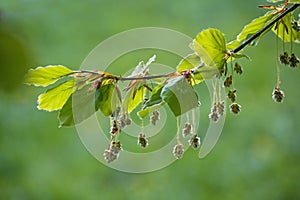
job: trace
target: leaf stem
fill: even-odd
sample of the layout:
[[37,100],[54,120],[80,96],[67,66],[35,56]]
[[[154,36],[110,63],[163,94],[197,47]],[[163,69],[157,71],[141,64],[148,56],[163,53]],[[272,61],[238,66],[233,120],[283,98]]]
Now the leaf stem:
[[246,40],[246,41],[239,46],[233,50],[232,49],[232,53],[237,53],[247,46],[249,44],[259,37],[260,37],[260,35],[264,33],[264,32],[270,28],[277,22],[289,13],[293,11],[299,7],[300,5],[300,4],[295,3],[290,7],[284,11],[280,14],[273,20],[259,31]]

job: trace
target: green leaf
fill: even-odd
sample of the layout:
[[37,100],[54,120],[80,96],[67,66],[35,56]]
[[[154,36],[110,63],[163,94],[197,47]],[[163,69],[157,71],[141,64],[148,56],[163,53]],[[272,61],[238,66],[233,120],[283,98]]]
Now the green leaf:
[[148,107],[142,110],[137,113],[138,115],[141,119],[147,116],[147,114],[148,116],[151,111],[152,113],[152,111],[157,109],[165,104],[165,102],[160,102],[162,103],[155,104],[150,107]]
[[211,28],[203,31],[199,33],[193,41],[191,45],[191,48],[200,56],[204,63],[208,66],[217,66],[218,69],[222,68],[225,63],[226,45],[224,35],[222,32],[216,29]]
[[87,88],[86,87],[73,93],[63,107],[59,112],[59,116],[58,116],[60,123],[60,127],[65,126],[73,126],[80,123],[89,117],[93,114],[99,109],[95,107],[95,92],[88,92]]
[[178,77],[169,81],[163,88],[161,94],[161,96],[164,102],[166,102],[175,116],[178,116],[198,106],[198,98],[196,93],[194,89],[187,81],[184,77]]
[[300,32],[293,28],[295,21],[291,13],[289,13],[280,21],[279,21],[277,25],[275,24],[272,29],[272,30],[276,35],[278,32],[278,37],[282,39],[285,42],[291,42],[291,41],[299,43],[300,41]]
[[[265,26],[273,19],[276,17],[276,16],[277,15],[272,12],[268,12],[263,16],[259,17],[253,20],[247,25],[243,28],[242,32],[238,35],[236,41],[242,43]],[[267,30],[266,30],[260,37],[269,31],[271,29]],[[258,39],[257,39],[255,44],[259,43],[258,42]],[[231,48],[233,47],[231,46],[230,46]],[[237,44],[236,42],[235,44]]]
[[54,83],[61,78],[68,75],[72,73],[73,71],[61,65],[48,65],[50,66],[42,67],[38,67],[35,69],[30,69],[26,75],[25,78],[25,84],[37,86],[41,86],[45,87],[49,85]]
[[102,113],[106,116],[111,115],[115,110],[117,106],[116,87],[112,84],[107,84],[94,91],[90,91],[90,86],[86,86],[82,89],[78,90],[71,95],[61,110],[60,109],[59,116],[60,126],[72,126],[80,123],[88,118],[100,109]]
[[241,43],[241,42],[237,40],[233,40],[235,41],[232,41],[226,44],[226,48],[229,50],[233,50],[242,44]]
[[127,111],[127,113],[131,113],[134,109],[135,108],[136,108],[142,101],[143,103],[144,97],[146,90],[144,86],[141,86],[137,89],[134,87],[131,88],[127,93],[123,101],[123,106]]
[[149,107],[153,106],[157,104],[161,104],[159,103],[163,102],[161,95],[162,90],[164,86],[165,85],[159,85],[155,87],[152,92],[150,96],[148,101],[146,101],[143,107],[143,109],[145,109]]
[[182,72],[187,70],[192,69],[201,65],[202,63],[201,58],[196,54],[191,54],[185,57],[185,58],[181,60],[176,69],[177,69],[178,72]]
[[73,92],[74,90],[74,79],[70,79],[72,80],[69,80],[60,84],[59,85],[47,90],[46,92],[38,96],[38,109],[40,110],[53,111],[61,109],[68,99]]
[[[231,55],[232,57],[238,59],[245,58],[249,60],[250,60],[250,57],[244,54],[239,53],[235,53]],[[230,58],[229,60],[231,61]]]
[[105,117],[106,116],[110,116],[115,110],[118,106],[118,102],[119,100],[116,87],[114,84],[108,84],[101,87],[101,88],[96,91],[96,98],[95,96],[96,101],[96,105],[95,105],[97,109],[96,110],[99,108]]
[[165,85],[157,85],[153,90],[149,98],[145,103],[142,110],[138,112],[138,116],[139,114],[140,118],[143,118],[151,112],[151,110],[155,109],[163,105],[164,102],[163,101],[161,96],[161,92],[164,86]]
[[283,1],[284,0],[267,0],[268,2],[275,3]]
[[300,4],[300,0],[289,0],[290,3],[295,3]]
[[211,78],[219,72],[219,70],[214,66],[205,66],[202,62],[199,56],[195,54],[191,54],[182,60],[181,61],[177,67],[177,71],[181,73],[182,72],[187,70],[191,70],[193,73],[193,78],[191,78],[191,81],[192,85],[195,85],[200,83],[206,79],[210,79]]

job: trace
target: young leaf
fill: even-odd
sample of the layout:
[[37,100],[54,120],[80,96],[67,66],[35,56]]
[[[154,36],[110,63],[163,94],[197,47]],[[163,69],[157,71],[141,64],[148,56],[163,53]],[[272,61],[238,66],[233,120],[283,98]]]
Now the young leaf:
[[123,101],[123,106],[125,110],[126,108],[127,113],[131,113],[134,109],[135,108],[144,100],[144,95],[146,90],[144,86],[141,86],[137,89],[134,87],[131,88],[127,93]]
[[282,39],[285,42],[291,42],[291,41],[299,43],[300,41],[300,32],[293,28],[295,21],[291,13],[288,13],[281,21],[280,20],[276,26],[276,23],[272,29],[272,30],[276,35],[278,32],[278,37]]
[[226,44],[226,48],[229,50],[233,50],[242,44],[241,43],[241,42],[237,40],[234,40]]
[[204,63],[208,66],[215,66],[220,69],[221,68],[222,68],[225,63],[226,45],[224,35],[222,32],[216,29],[211,28],[203,31],[199,33],[193,41],[191,45],[191,48],[200,56]]
[[134,70],[129,77],[135,77],[135,76],[143,74],[147,72],[151,63],[155,61],[156,57],[156,55],[153,55],[147,62],[145,65],[143,61],[139,62],[139,63],[135,68]]
[[165,102],[160,102],[162,103],[155,104],[150,107],[148,107],[142,110],[137,113],[138,115],[141,119],[147,116],[147,114],[148,116],[150,112],[157,109],[165,104]]
[[75,92],[70,96],[65,104],[61,110],[60,109],[59,116],[60,126],[72,126],[81,122],[88,118],[93,114],[100,109],[102,113],[106,116],[111,115],[115,110],[117,106],[117,98],[116,89],[115,85],[111,84],[105,84],[95,91],[90,91],[89,86],[87,86]]
[[194,53],[195,54],[191,54],[182,59],[178,65],[176,69],[177,69],[178,72],[182,72],[187,70],[192,69],[201,65],[202,63],[201,59],[198,55]]
[[[261,29],[269,22],[276,17],[276,13],[275,15],[274,12],[270,11],[271,12],[267,12],[265,15],[255,19],[252,21],[247,25],[243,28],[242,32],[238,35],[236,40],[239,42],[243,43],[243,42]],[[260,37],[264,34],[268,32],[270,29],[266,31],[260,36]],[[259,43],[258,42],[258,40],[257,40],[255,44]],[[237,44],[236,42],[235,44]]]
[[169,81],[163,88],[161,94],[161,96],[164,102],[166,102],[175,116],[178,116],[198,106],[198,98],[196,93],[192,86],[190,85],[184,77],[178,77]]
[[115,110],[118,107],[118,103],[119,99],[116,87],[114,84],[108,84],[101,87],[101,88],[96,91],[96,93],[95,97],[96,103],[95,105],[97,109],[96,110],[99,108],[105,117],[106,116],[110,116]]
[[48,65],[50,66],[42,67],[38,67],[35,69],[30,69],[26,75],[25,78],[25,84],[37,86],[41,86],[45,87],[49,85],[54,83],[61,78],[68,75],[72,73],[73,71],[61,65]]
[[300,0],[289,0],[290,3],[295,3],[300,4]]
[[138,114],[140,118],[144,118],[147,114],[148,115],[150,111],[158,107],[160,107],[163,103],[162,97],[161,96],[161,92],[164,86],[165,85],[157,85],[153,90],[150,96],[149,100],[146,101],[144,105],[142,110],[138,112]]
[[95,91],[91,91],[89,90],[89,86],[86,86],[76,91],[70,96],[65,104],[59,112],[59,116],[60,126],[72,126],[79,123],[83,121],[89,117],[96,112],[99,108],[96,104]]
[[61,109],[68,99],[73,92],[74,90],[74,79],[70,79],[72,80],[69,80],[60,84],[59,85],[47,90],[46,92],[38,96],[38,109],[40,110],[53,111]]

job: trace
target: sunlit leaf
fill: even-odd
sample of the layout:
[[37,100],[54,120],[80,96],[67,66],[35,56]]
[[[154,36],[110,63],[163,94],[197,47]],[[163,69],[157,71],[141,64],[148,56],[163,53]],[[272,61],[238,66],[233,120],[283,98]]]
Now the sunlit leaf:
[[161,96],[161,92],[164,86],[165,85],[157,85],[153,90],[149,98],[150,99],[146,101],[141,111],[138,112],[138,115],[142,118],[149,114],[149,113],[151,110],[156,108],[162,105],[163,101]]
[[166,102],[175,116],[178,116],[198,106],[198,98],[196,93],[194,89],[187,81],[184,77],[178,77],[169,81],[163,88],[161,94],[161,96],[164,102]]
[[290,3],[296,3],[300,4],[300,0],[289,0]]
[[100,88],[95,91],[90,91],[89,86],[87,86],[75,92],[70,96],[65,104],[61,110],[60,109],[59,116],[60,126],[72,126],[76,124],[80,123],[88,118],[100,109],[102,113],[106,116],[111,115],[115,110],[117,106],[118,102],[115,85],[111,84],[106,84]]
[[144,86],[142,86],[137,89],[135,88],[131,88],[127,93],[123,101],[123,106],[125,110],[126,108],[127,113],[131,113],[134,109],[135,108],[141,103],[142,103],[144,99],[144,95],[146,90]]
[[45,93],[41,94],[38,98],[38,109],[40,110],[53,111],[61,109],[68,99],[73,92],[74,90],[74,79],[70,79],[72,80],[69,80],[60,84],[59,85],[47,90]]
[[[247,25],[243,28],[242,32],[238,35],[236,41],[243,43],[246,40],[254,34],[260,30],[265,26],[273,19],[276,17],[276,13],[275,15],[271,10],[270,12],[268,12],[263,16],[257,18],[252,21]],[[271,29],[267,30],[260,36],[260,37],[269,31]],[[259,39],[258,39],[252,44],[257,44]],[[238,43],[235,43],[230,45],[231,48],[233,46]]]
[[182,72],[187,70],[191,70],[193,74],[193,79],[192,77],[190,81],[191,81],[192,85],[195,85],[200,83],[206,79],[210,79],[211,78],[219,72],[218,68],[215,66],[205,66],[202,62],[199,56],[195,54],[191,54],[186,57],[187,58],[182,59],[178,66],[177,67],[177,71],[181,73]]
[[157,109],[165,104],[165,102],[160,102],[162,103],[155,104],[150,107],[148,107],[142,110],[137,113],[138,115],[141,119],[145,117],[151,113],[152,111]]
[[278,33],[279,38],[280,38],[286,42],[291,42],[291,41],[300,43],[300,32],[294,28],[293,28],[295,21],[291,13],[288,13],[282,20],[278,22],[278,24],[273,26],[272,31],[276,34]]
[[250,57],[244,54],[239,53],[235,53],[231,55],[233,58],[238,58],[236,59],[245,58],[249,60],[250,60]]
[[283,1],[284,0],[267,0],[268,2],[275,3]]
[[232,41],[226,44],[226,48],[229,50],[233,50],[242,44],[241,43],[241,42],[237,40],[233,40],[235,41]]
[[96,104],[95,106],[100,109],[104,116],[110,116],[115,110],[118,106],[119,97],[117,92],[116,87],[114,84],[108,84],[101,87],[101,88],[96,91],[95,100],[96,100]]
[[45,87],[49,85],[54,83],[61,78],[68,75],[72,73],[73,71],[61,65],[48,65],[50,66],[42,67],[38,67],[35,69],[30,69],[26,75],[25,77],[25,81],[23,81],[27,84],[37,86],[41,86]]
[[217,66],[217,68],[222,68],[225,63],[226,45],[224,35],[222,32],[216,29],[211,28],[203,31],[199,33],[193,41],[191,45],[191,48],[200,56],[204,63],[208,66]]
[[[60,128],[62,126],[73,126],[83,121],[89,117],[93,114],[98,110],[95,105],[95,92],[89,92],[87,88],[88,87],[86,87],[73,93],[69,98],[63,107],[59,112],[59,116],[58,116],[60,124]],[[75,114],[77,116],[74,116],[74,112]]]
[[201,65],[202,63],[201,58],[196,54],[191,54],[181,60],[176,69],[177,69],[178,72],[182,72],[186,70],[192,69]]

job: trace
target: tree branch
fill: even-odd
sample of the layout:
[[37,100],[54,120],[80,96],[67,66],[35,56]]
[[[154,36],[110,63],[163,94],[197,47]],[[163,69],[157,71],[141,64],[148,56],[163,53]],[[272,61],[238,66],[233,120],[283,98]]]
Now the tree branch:
[[267,25],[264,27],[259,31],[246,40],[246,41],[239,46],[233,50],[232,49],[232,53],[236,53],[243,49],[244,48],[249,44],[256,39],[263,33],[270,28],[277,22],[289,13],[293,11],[300,6],[300,4],[294,4],[289,8],[285,10],[285,11],[280,14],[273,20]]

